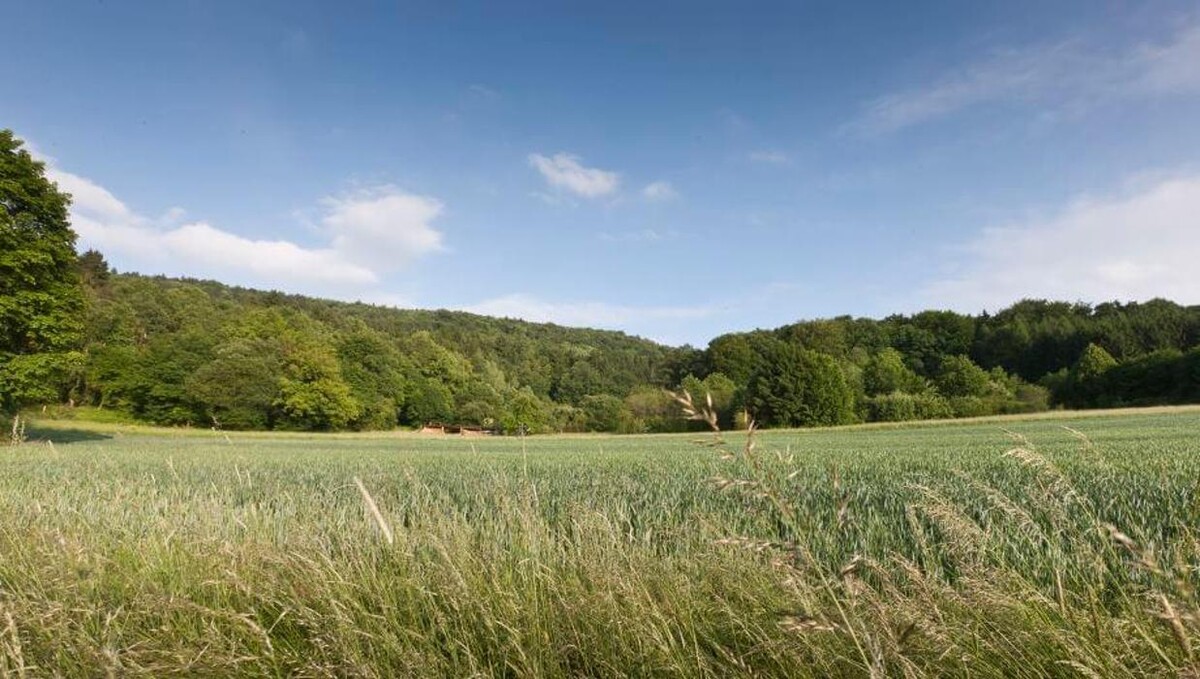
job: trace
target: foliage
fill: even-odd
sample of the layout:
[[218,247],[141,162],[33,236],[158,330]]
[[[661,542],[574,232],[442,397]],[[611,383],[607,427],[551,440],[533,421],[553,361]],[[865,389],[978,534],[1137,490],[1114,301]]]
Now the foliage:
[[823,426],[850,423],[854,418],[854,398],[837,363],[829,356],[810,350],[800,349],[795,345],[777,341],[768,351],[766,362],[753,377],[749,387],[749,401],[753,414],[759,421],[776,426]]
[[584,415],[587,428],[593,431],[617,431],[632,418],[625,406],[623,400],[608,394],[600,394],[583,397],[580,408]]
[[721,427],[727,429],[736,428],[734,421],[737,410],[743,405],[744,395],[733,380],[719,372],[709,373],[702,381],[689,373],[674,391],[678,393],[687,393],[698,403],[705,403],[710,399],[712,411],[716,414]]
[[919,393],[925,389],[924,381],[904,363],[904,357],[898,350],[888,347],[871,357],[863,369],[862,379],[864,391],[868,397],[897,392],[910,393]]
[[[435,421],[530,431],[672,431],[681,426],[665,390],[689,390],[698,400],[711,393],[721,426],[732,427],[746,407],[768,425],[817,426],[863,419],[888,421],[1037,411],[1056,403],[1081,406],[1177,402],[1195,391],[1185,383],[1155,390],[1139,347],[1178,341],[1177,352],[1200,336],[1200,313],[1165,303],[1090,307],[1023,302],[995,316],[970,317],[941,311],[878,320],[844,317],[718,337],[705,350],[673,349],[613,332],[571,329],[448,312],[405,311],[232,288],[209,282],[173,280],[112,273],[99,256],[87,255],[87,345],[82,367],[47,381],[46,400],[67,389],[81,403],[119,409],[154,423],[211,424],[214,418],[225,428],[326,428],[383,429]],[[1110,380],[1035,374],[1037,385],[1005,366],[1057,365],[1059,355],[1072,350],[1067,368],[1119,337],[1129,367]],[[336,357],[323,379],[306,386],[291,375],[299,351]],[[1096,349],[1053,337],[1077,337],[1099,333]],[[1074,335],[1057,330],[1069,318]]]
[[1074,366],[1072,378],[1081,382],[1092,380],[1100,377],[1107,371],[1117,365],[1117,361],[1103,348],[1093,343],[1089,343]]
[[185,381],[186,399],[202,405],[214,426],[236,429],[271,429],[277,416],[274,406],[281,400],[281,389],[278,376],[283,368],[282,350],[278,343],[265,338],[235,338],[217,348],[213,359],[196,369]]
[[68,219],[69,196],[59,191],[56,185],[46,178],[44,165],[34,159],[10,130],[0,130],[0,413],[11,412],[25,403],[56,400],[60,396],[59,388],[79,366],[81,356],[74,352],[81,337],[82,298],[74,248],[75,236]]
[[[80,403],[118,409],[158,424],[218,424],[225,429],[383,429],[437,422],[498,426],[506,430],[545,431],[579,427],[583,415],[571,408],[592,394],[624,399],[637,390],[669,388],[674,350],[615,332],[570,329],[449,312],[403,311],[232,288],[209,282],[185,281],[112,273],[98,256],[90,254],[80,259],[87,273],[87,354],[74,390]],[[654,426],[668,426],[661,416]]]
[[686,428],[686,421],[680,417],[678,407],[670,393],[664,389],[647,386],[635,388],[624,400],[624,409],[628,416],[628,423],[621,428],[629,433],[661,432],[680,431]]
[[987,395],[991,388],[992,384],[991,378],[988,373],[973,362],[965,355],[946,356],[941,362],[935,381],[938,391],[943,395],[949,397],[981,397]]
[[939,394],[933,393],[912,394],[898,391],[887,394],[879,394],[867,398],[865,402],[868,420],[882,422],[893,422],[950,418],[956,415],[949,401]]

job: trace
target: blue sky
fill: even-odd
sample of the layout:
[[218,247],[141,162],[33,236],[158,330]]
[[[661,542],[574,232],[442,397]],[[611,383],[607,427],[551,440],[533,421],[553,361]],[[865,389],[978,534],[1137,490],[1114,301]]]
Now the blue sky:
[[592,7],[506,3],[145,2],[9,3],[0,69],[0,123],[27,139],[75,201],[74,221],[82,247],[97,247],[118,269],[209,278],[245,285],[401,306],[444,308],[613,328],[669,342],[702,345],[719,333],[842,314],[879,316],[922,309],[994,310],[1025,296],[1091,301],[1168,298],[1200,304],[1200,60],[1200,8],[1193,2],[1009,2],[992,3],[609,3]]

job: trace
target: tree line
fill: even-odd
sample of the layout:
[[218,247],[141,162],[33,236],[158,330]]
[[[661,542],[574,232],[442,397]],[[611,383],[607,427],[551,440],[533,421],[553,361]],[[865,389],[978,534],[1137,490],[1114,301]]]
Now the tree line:
[[686,390],[699,398],[709,394],[724,426],[738,427],[751,417],[768,426],[811,426],[1032,412],[1054,407],[1111,407],[1200,401],[1200,309],[1158,300],[1145,303],[1088,305],[1025,300],[994,315],[972,316],[937,310],[879,320],[846,317],[802,322],[775,329],[722,335],[703,349],[665,346],[617,332],[569,328],[447,311],[402,310],[236,288],[216,283],[112,273],[97,252],[83,255],[78,265],[84,290],[82,360],[63,385],[60,397],[158,424],[254,429],[385,429],[436,421],[493,428],[503,432],[677,431],[686,427],[669,392]]
[[744,426],[750,417],[767,426],[813,426],[1029,412],[1055,407],[1111,407],[1200,401],[1200,308],[1160,300],[1092,305],[1026,300],[994,314],[968,315],[940,310],[876,319],[841,317],[719,336],[703,348],[665,346],[620,332],[580,329],[446,311],[403,310],[227,286],[216,282],[116,273],[95,250],[77,256],[68,217],[69,197],[59,191],[11,133],[0,133],[0,411],[27,405],[64,403],[154,424],[240,429],[375,430],[437,422],[488,427],[502,432],[677,431],[687,427],[670,392],[710,397],[724,427]]

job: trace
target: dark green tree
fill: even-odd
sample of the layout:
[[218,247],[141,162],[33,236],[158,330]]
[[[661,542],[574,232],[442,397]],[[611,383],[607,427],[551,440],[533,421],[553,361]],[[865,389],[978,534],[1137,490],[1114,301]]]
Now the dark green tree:
[[776,426],[823,426],[849,423],[854,420],[854,397],[836,361],[830,356],[779,341],[769,350],[766,361],[752,380],[749,389],[751,412],[759,421]]
[[358,429],[390,429],[396,427],[407,386],[404,378],[405,368],[402,358],[396,348],[380,334],[363,326],[342,337],[337,347],[337,353],[344,379],[350,387],[355,400],[362,405],[360,416],[353,424]]
[[10,412],[26,403],[59,399],[70,375],[82,369],[82,355],[76,351],[82,336],[82,295],[74,247],[76,236],[69,223],[69,197],[46,177],[43,163],[35,161],[10,130],[0,130],[0,412]]
[[279,343],[267,338],[255,339],[235,338],[217,349],[215,358],[195,371],[185,382],[185,391],[188,399],[198,404],[208,415],[213,426],[231,429],[270,429],[274,424],[275,406],[280,397],[279,375],[283,366],[283,357]]
[[579,407],[583,411],[587,429],[594,431],[605,431],[614,432],[619,430],[623,422],[630,417],[622,399],[606,394],[584,396]]

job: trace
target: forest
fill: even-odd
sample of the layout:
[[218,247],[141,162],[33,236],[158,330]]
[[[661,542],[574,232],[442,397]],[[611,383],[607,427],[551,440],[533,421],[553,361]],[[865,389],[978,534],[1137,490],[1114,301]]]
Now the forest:
[[744,427],[749,417],[766,426],[816,426],[1032,412],[1049,409],[1136,406],[1200,401],[1200,309],[1158,300],[1143,303],[1090,305],[1028,300],[993,314],[965,315],[941,310],[874,319],[841,317],[718,336],[704,349],[665,346],[619,332],[570,328],[449,311],[406,310],[244,289],[213,282],[114,273],[96,251],[79,257],[85,322],[79,360],[62,382],[58,401],[112,411],[154,424],[244,429],[321,430],[374,430],[436,422],[472,425],[507,433],[607,431],[627,433],[677,431],[687,427],[670,391],[711,397],[724,427]]

